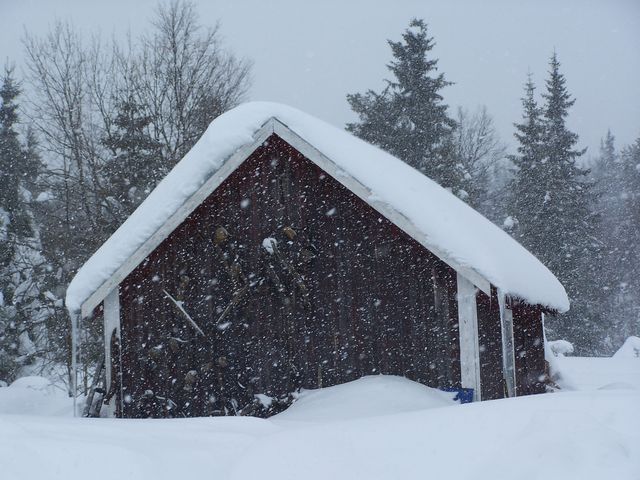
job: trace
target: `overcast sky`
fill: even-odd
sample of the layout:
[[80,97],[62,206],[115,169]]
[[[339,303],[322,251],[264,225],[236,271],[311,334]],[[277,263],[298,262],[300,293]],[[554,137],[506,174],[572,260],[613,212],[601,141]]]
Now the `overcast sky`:
[[[398,39],[412,17],[421,17],[427,21],[437,44],[433,52],[440,60],[439,67],[454,84],[443,92],[450,107],[486,105],[495,120],[503,140],[511,142],[514,122],[520,119],[522,87],[529,68],[542,91],[549,55],[556,49],[571,92],[577,100],[571,112],[570,125],[581,137],[581,144],[596,153],[599,140],[610,127],[621,145],[631,143],[640,133],[640,0],[470,1],[397,0],[393,1],[210,0],[197,2],[203,25],[212,25],[220,19],[226,44],[237,54],[254,61],[252,99],[287,103],[340,126],[354,119],[345,99],[345,94],[381,88],[391,54],[385,39]],[[134,33],[146,27],[157,4],[157,0],[0,0],[0,63],[8,59],[20,66],[22,59],[21,39],[25,29],[34,33],[45,32],[56,18],[70,19],[88,33],[100,31],[105,35],[122,35],[129,27]]]

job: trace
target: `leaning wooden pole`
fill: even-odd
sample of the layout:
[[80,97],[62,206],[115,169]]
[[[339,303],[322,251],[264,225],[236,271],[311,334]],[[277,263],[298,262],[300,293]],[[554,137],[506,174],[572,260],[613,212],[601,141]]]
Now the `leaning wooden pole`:
[[71,322],[71,384],[71,390],[73,398],[73,416],[77,417],[77,335],[79,314],[70,314]]

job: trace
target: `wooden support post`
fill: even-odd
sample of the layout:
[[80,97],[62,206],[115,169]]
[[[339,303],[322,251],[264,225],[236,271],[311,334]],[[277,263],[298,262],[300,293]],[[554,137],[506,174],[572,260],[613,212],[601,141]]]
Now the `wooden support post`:
[[[116,373],[112,371],[113,361],[115,360],[120,364],[121,358],[112,359],[112,341],[114,330],[120,346],[120,311],[119,286],[117,286],[105,297],[104,304],[104,335],[105,357],[105,379],[106,377],[105,388],[110,389],[113,383],[113,375]],[[112,396],[109,402],[107,412],[108,416],[114,416],[116,411],[116,399],[120,399],[120,394]],[[121,390],[121,379],[117,379],[119,389]]]
[[508,397],[512,397],[516,396],[515,362],[514,343],[513,320],[512,310],[506,303],[506,298],[503,292],[498,291],[498,297],[500,309],[500,313],[502,340],[503,374],[505,379],[506,391]]
[[457,275],[459,329],[461,376],[461,386],[464,388],[471,388],[474,392],[474,401],[481,401],[481,395],[480,366],[480,361],[476,296],[477,289],[472,283],[459,273]]

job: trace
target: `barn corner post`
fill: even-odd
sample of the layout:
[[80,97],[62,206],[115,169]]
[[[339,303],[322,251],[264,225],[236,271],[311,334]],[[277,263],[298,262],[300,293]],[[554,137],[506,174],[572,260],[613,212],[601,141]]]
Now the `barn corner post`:
[[502,342],[503,374],[505,381],[506,392],[508,397],[513,397],[517,395],[516,386],[516,379],[514,334],[513,325],[513,315],[509,303],[509,299],[502,290],[498,289],[497,293],[499,305]]
[[469,388],[473,390],[473,401],[482,401],[481,381],[480,374],[480,353],[478,323],[477,314],[476,295],[477,289],[475,285],[458,272],[457,275],[457,291],[460,353],[461,383],[461,388]]
[[[111,417],[115,416],[118,409],[118,405],[122,405],[121,400],[122,390],[121,379],[118,372],[121,367],[121,348],[120,299],[119,300],[120,288],[117,284],[103,300],[103,339],[104,345],[105,389],[107,390],[105,398],[107,409],[107,415]],[[114,364],[118,366],[114,373]]]

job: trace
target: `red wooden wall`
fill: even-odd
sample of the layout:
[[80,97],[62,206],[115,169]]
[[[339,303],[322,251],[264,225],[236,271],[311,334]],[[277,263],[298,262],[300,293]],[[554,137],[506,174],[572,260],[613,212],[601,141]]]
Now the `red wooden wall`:
[[546,392],[545,381],[544,334],[543,332],[542,312],[539,306],[533,306],[523,303],[517,303],[512,306],[514,326],[514,335],[516,378],[516,392],[518,396],[542,393]]
[[491,297],[480,291],[476,295],[480,360],[480,369],[482,400],[488,400],[506,397],[503,370],[502,341],[500,310],[496,288],[491,286]]
[[[371,374],[397,374],[434,387],[459,387],[460,374],[455,271],[275,135],[257,150],[142,263],[121,283],[122,361],[124,404],[119,412],[125,417],[218,415],[250,412],[264,416],[277,411],[252,407],[255,393],[286,400],[288,394],[298,389],[333,385]],[[268,236],[277,239],[278,256],[269,253],[261,245]],[[200,334],[166,294],[176,298],[205,335]],[[231,303],[227,316],[216,323]]]

